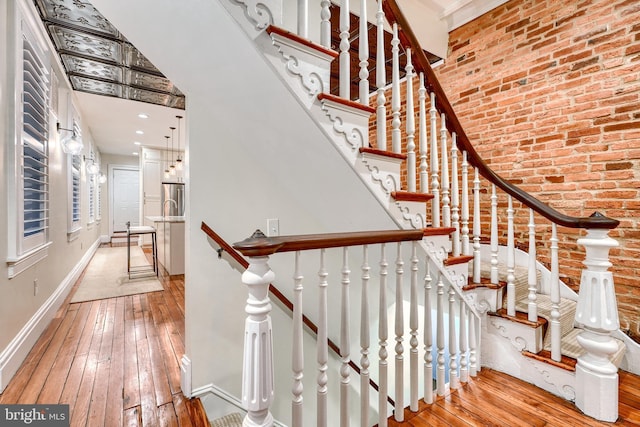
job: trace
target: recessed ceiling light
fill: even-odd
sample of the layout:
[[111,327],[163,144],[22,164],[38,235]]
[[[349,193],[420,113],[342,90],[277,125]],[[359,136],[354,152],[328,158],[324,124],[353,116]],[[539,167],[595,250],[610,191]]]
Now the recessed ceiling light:
[[141,135],[145,133],[141,130],[137,130],[136,133],[136,134]]
[[137,115],[139,116],[137,117],[144,119],[146,119],[150,117],[145,113],[141,113]]
[[133,152],[133,155],[137,155],[136,156],[140,154],[137,152]]
[[141,145],[141,142],[137,141],[134,141],[134,145]]

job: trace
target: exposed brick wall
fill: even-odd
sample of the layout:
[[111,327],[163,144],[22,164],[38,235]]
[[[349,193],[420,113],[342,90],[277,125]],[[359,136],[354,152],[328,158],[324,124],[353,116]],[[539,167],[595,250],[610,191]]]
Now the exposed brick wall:
[[[587,216],[597,211],[621,221],[620,227],[610,233],[622,246],[611,252],[622,328],[640,338],[640,97],[640,3],[636,0],[595,0],[573,1],[541,0],[512,0],[450,34],[450,54],[443,66],[436,69],[439,79],[472,143],[494,170],[553,207],[570,215]],[[579,284],[583,248],[576,248],[575,234],[560,242],[562,274],[570,284]]]

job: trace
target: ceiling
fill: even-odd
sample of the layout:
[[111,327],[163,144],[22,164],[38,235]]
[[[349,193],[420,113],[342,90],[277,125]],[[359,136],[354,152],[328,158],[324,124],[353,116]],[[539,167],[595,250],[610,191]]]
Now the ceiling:
[[[91,132],[94,142],[102,153],[122,155],[132,155],[139,152],[139,146],[165,147],[171,126],[177,127],[178,121],[177,116],[185,116],[185,95],[168,79],[108,21],[87,0],[33,0],[39,11],[41,18],[58,53],[77,98],[84,122]],[[415,0],[436,11],[450,30],[479,16],[508,0]],[[180,120],[182,127],[182,141],[184,141],[185,120]],[[138,114],[145,114],[147,118],[140,118]],[[179,138],[176,131],[176,145]]]

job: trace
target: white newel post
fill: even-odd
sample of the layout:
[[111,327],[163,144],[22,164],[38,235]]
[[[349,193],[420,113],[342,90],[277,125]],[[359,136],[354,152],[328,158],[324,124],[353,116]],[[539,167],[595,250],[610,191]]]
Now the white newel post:
[[585,247],[586,255],[584,263],[586,267],[582,273],[579,296],[574,320],[584,326],[584,331],[578,337],[578,341],[586,353],[578,358],[576,369],[576,404],[581,411],[590,416],[599,420],[614,422],[618,417],[618,377],[617,368],[609,359],[617,350],[617,344],[611,333],[619,328],[619,323],[616,298],[612,273],[607,270],[612,266],[609,260],[609,250],[618,246],[618,242],[608,236],[608,229],[589,229],[586,237],[577,240],[578,244]]
[[243,367],[242,403],[248,412],[243,421],[243,427],[272,426],[274,421],[269,409],[274,397],[274,380],[272,334],[272,327],[270,314],[272,307],[268,294],[270,283],[274,281],[275,275],[268,265],[269,256],[260,256],[258,257],[249,257],[250,266],[242,275],[242,281],[248,288],[249,295],[245,309],[246,313]]

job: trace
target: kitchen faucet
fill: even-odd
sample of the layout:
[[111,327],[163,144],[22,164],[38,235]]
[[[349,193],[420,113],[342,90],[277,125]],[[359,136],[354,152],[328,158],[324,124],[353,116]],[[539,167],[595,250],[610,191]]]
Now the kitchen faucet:
[[173,199],[166,199],[163,204],[162,214],[163,218],[165,216],[166,206],[167,202],[173,202],[173,203],[177,210],[178,207],[177,202]]

